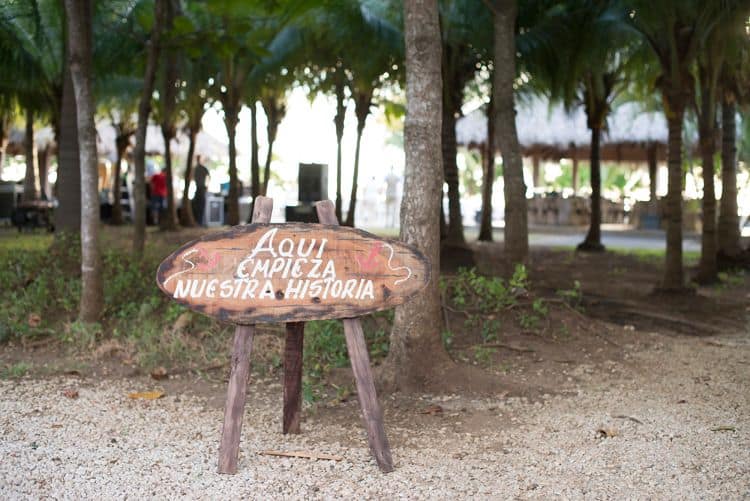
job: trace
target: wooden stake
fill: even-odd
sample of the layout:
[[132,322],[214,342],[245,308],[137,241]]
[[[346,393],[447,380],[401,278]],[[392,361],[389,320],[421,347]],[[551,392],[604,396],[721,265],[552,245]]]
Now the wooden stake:
[[[378,402],[371,370],[369,356],[360,319],[343,319],[347,347],[356,383],[358,395],[365,425],[370,449],[381,470],[386,473],[393,471],[391,453],[384,427],[382,411]],[[333,203],[329,200],[317,202],[316,207],[319,220],[322,224],[339,225]]]
[[[237,325],[232,350],[231,369],[228,387],[222,435],[219,452],[218,472],[224,474],[233,474],[237,472],[237,466],[243,414],[246,400],[247,385],[250,369],[250,358],[254,329],[253,325]],[[273,199],[265,197],[257,197],[255,201],[252,221],[258,223],[266,223],[270,222],[273,205]]]
[[300,429],[302,394],[303,341],[304,337],[304,322],[286,323],[286,334],[284,360],[284,378],[283,399],[284,403],[283,414],[283,434],[300,434]]

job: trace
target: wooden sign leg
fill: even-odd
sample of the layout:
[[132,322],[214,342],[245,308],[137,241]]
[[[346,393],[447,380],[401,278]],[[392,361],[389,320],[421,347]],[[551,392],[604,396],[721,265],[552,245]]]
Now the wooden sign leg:
[[[392,472],[393,468],[391,453],[384,426],[382,411],[378,402],[371,370],[369,356],[360,319],[344,319],[344,328],[347,347],[356,383],[358,396],[366,429],[370,449],[380,468],[384,472]],[[333,204],[329,199],[317,203],[316,208],[319,220],[323,224],[338,225]]]
[[283,434],[296,434],[300,433],[302,394],[303,343],[304,335],[304,322],[286,323],[286,332],[284,362],[284,380],[283,397],[284,401],[283,414]]
[[[237,470],[242,421],[246,399],[247,384],[250,371],[250,357],[254,330],[254,326],[237,325],[232,351],[231,369],[230,373],[222,434],[219,453],[218,472],[225,474],[234,474]],[[273,200],[266,197],[257,197],[254,207],[252,221],[259,223],[266,223],[270,222],[273,205]]]

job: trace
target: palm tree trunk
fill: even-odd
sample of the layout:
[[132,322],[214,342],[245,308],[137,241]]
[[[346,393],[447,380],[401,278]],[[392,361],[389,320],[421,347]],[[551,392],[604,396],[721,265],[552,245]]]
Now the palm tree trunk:
[[192,178],[192,167],[195,150],[195,146],[198,128],[190,126],[189,131],[189,145],[185,168],[183,189],[182,198],[182,202],[180,214],[180,223],[186,227],[195,227],[196,223],[192,208],[191,200],[189,198],[189,189]]
[[342,167],[342,141],[344,128],[346,108],[345,104],[343,68],[339,68],[336,73],[335,93],[337,102],[336,109],[336,114],[334,118],[334,122],[336,131],[337,143],[336,187],[335,211],[338,220],[342,221],[342,191],[341,187]]
[[112,210],[112,216],[111,223],[114,225],[122,225],[124,221],[121,198],[122,194],[121,190],[122,184],[121,175],[122,177],[122,162],[129,143],[130,134],[119,134],[115,140],[116,146],[116,159],[114,169],[112,184],[113,201]]
[[649,145],[647,152],[649,181],[649,199],[652,205],[657,203],[657,194],[656,196],[658,167],[657,156],[657,146],[656,143]]
[[268,148],[264,166],[264,174],[263,181],[261,189],[261,196],[267,196],[267,192],[270,178],[271,168],[270,170],[272,158],[273,148],[275,137],[269,134],[268,137]]
[[82,281],[79,318],[85,322],[99,322],[103,306],[103,289],[101,263],[99,248],[99,215],[98,166],[96,144],[96,131],[94,119],[95,109],[92,88],[91,62],[92,58],[92,1],[65,0],[67,14],[71,72],[77,105],[77,122],[80,151],[82,207],[81,230],[81,261]]
[[526,263],[529,257],[527,204],[521,152],[517,134],[513,84],[516,77],[515,23],[517,12],[516,0],[495,0],[494,5],[494,61],[493,94],[496,143],[502,152],[503,164],[505,207],[505,226],[504,231],[505,253],[511,264]]
[[[160,97],[162,106],[163,116],[161,127],[164,144],[165,174],[167,191],[167,205],[165,214],[159,216],[159,222],[162,230],[172,231],[177,230],[178,224],[174,190],[174,181],[171,150],[171,140],[176,136],[174,112],[176,101],[176,89],[179,82],[179,69],[177,63],[177,56],[175,47],[167,46],[165,50],[164,67],[163,93]],[[177,5],[175,0],[167,0],[165,7],[165,31],[169,33],[173,28]]]
[[159,220],[162,229],[168,231],[174,231],[178,229],[175,199],[171,149],[170,145],[174,135],[174,130],[170,124],[166,127],[162,126],[162,134],[165,147],[164,151],[165,167],[165,173],[167,188],[167,206],[166,211]]
[[698,118],[699,136],[703,178],[702,221],[701,256],[697,278],[699,283],[713,283],[718,279],[717,260],[717,213],[714,180],[714,161],[715,149],[716,117],[709,100],[709,93],[704,90],[702,91],[701,108]]
[[483,169],[482,192],[482,200],[480,226],[478,240],[489,242],[493,241],[492,218],[492,198],[495,175],[495,154],[494,137],[495,133],[493,100],[491,94],[487,114],[487,139],[483,149]]
[[405,147],[405,177],[401,211],[401,239],[419,249],[430,260],[432,278],[427,287],[405,305],[397,307],[391,337],[390,349],[381,374],[384,383],[394,389],[406,389],[421,385],[433,373],[439,373],[450,360],[439,336],[443,329],[439,289],[440,249],[438,220],[436,216],[439,212],[442,181],[441,150],[441,107],[442,103],[441,74],[441,42],[437,2],[426,0],[404,1],[404,25],[406,60],[406,89],[407,107],[404,131]]
[[159,57],[161,33],[166,7],[166,0],[156,0],[154,5],[155,15],[151,38],[149,43],[144,80],[139,103],[134,158],[135,175],[134,184],[134,197],[133,217],[135,229],[133,244],[134,253],[138,256],[142,256],[144,251],[146,236],[146,195],[145,172],[145,144],[148,121],[151,108],[150,103],[154,89],[156,72]]
[[75,97],[66,48],[66,55],[63,62],[64,68],[64,73],[59,124],[56,128],[56,139],[58,146],[58,158],[57,179],[55,189],[59,205],[55,213],[55,226],[59,235],[70,234],[79,234],[81,227],[81,174],[79,160],[79,149],[77,127],[77,114]]
[[280,123],[285,113],[285,106],[282,99],[278,100],[270,99],[272,100],[262,100],[261,103],[267,118],[267,130],[268,148],[265,161],[263,182],[262,186],[261,195],[266,196],[269,184],[271,172],[271,165],[274,145]]
[[351,192],[346,220],[344,225],[353,227],[355,223],[355,214],[357,197],[359,166],[361,140],[366,123],[366,120],[370,112],[370,108],[372,103],[372,92],[355,92],[355,113],[357,117],[357,134]]
[[355,213],[358,184],[359,162],[361,138],[363,133],[364,123],[358,123],[355,153],[353,176],[348,211],[344,225],[352,227],[354,226]]
[[9,115],[0,111],[0,180],[2,177],[2,175],[6,151],[7,146],[8,142],[8,136],[10,125]]
[[228,206],[227,215],[227,224],[234,226],[240,224],[239,211],[239,184],[236,160],[236,144],[235,140],[236,128],[238,120],[236,106],[225,107],[225,125],[229,139],[229,174],[230,182],[229,191],[227,199]]
[[49,183],[48,179],[49,165],[49,154],[51,147],[49,143],[42,148],[37,148],[37,159],[39,183],[39,188],[40,198],[43,200],[49,200]]
[[22,199],[26,201],[38,200],[39,195],[37,187],[36,170],[36,152],[34,140],[34,112],[30,109],[26,109],[26,120],[24,141],[25,161],[26,168],[24,180],[24,189]]
[[718,251],[722,257],[735,257],[741,253],[739,221],[737,199],[737,162],[735,105],[727,99],[722,99],[722,150],[721,154],[722,168],[722,194],[718,224]]
[[601,175],[600,152],[600,145],[601,129],[597,127],[591,127],[591,134],[590,157],[590,172],[592,193],[591,198],[591,210],[589,230],[583,242],[577,246],[577,250],[582,251],[600,252],[606,250],[601,242],[601,223],[602,219],[601,206]]
[[684,106],[671,106],[668,116],[668,193],[666,199],[666,213],[667,223],[665,269],[662,286],[665,291],[680,291],[684,289],[684,281],[682,259],[682,197],[683,183],[682,160],[682,134],[684,111]]
[[[253,199],[254,199],[261,194],[260,176],[259,167],[259,155],[257,129],[257,104],[254,100],[250,106],[251,116],[251,192]],[[249,217],[252,218],[252,210]]]
[[455,130],[456,120],[453,108],[452,110],[444,107],[442,119],[442,146],[444,173],[444,178],[448,188],[448,223],[446,241],[453,244],[461,244],[465,242],[463,231],[463,225],[461,213],[458,169],[456,159],[457,154],[456,135]]

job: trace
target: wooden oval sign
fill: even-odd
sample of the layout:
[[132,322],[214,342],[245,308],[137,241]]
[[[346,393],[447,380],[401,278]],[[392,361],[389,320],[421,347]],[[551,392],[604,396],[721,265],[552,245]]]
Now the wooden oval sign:
[[209,235],[184,245],[164,260],[158,268],[157,285],[176,301],[196,311],[233,323],[285,322],[354,317],[402,304],[427,285],[430,279],[430,267],[427,259],[417,250],[401,242],[383,239],[357,229],[329,225],[288,223],[284,224],[253,224],[236,227],[228,231]]

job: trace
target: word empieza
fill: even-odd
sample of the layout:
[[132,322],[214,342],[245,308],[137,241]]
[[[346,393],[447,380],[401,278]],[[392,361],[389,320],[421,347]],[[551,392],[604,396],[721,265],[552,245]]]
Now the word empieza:
[[[362,278],[350,278],[343,280],[337,277],[335,261],[325,257],[327,238],[308,240],[302,237],[296,242],[290,238],[284,238],[274,243],[277,229],[272,229],[264,233],[250,253],[236,267],[232,279],[203,278],[199,279],[178,279],[173,294],[173,298],[217,298],[243,300],[254,299],[271,299],[275,300],[292,299],[302,300],[308,298],[315,302],[327,299],[375,300],[373,280]],[[183,258],[192,267],[186,271],[191,271],[197,267],[188,252]],[[279,287],[280,280],[283,285]]]

